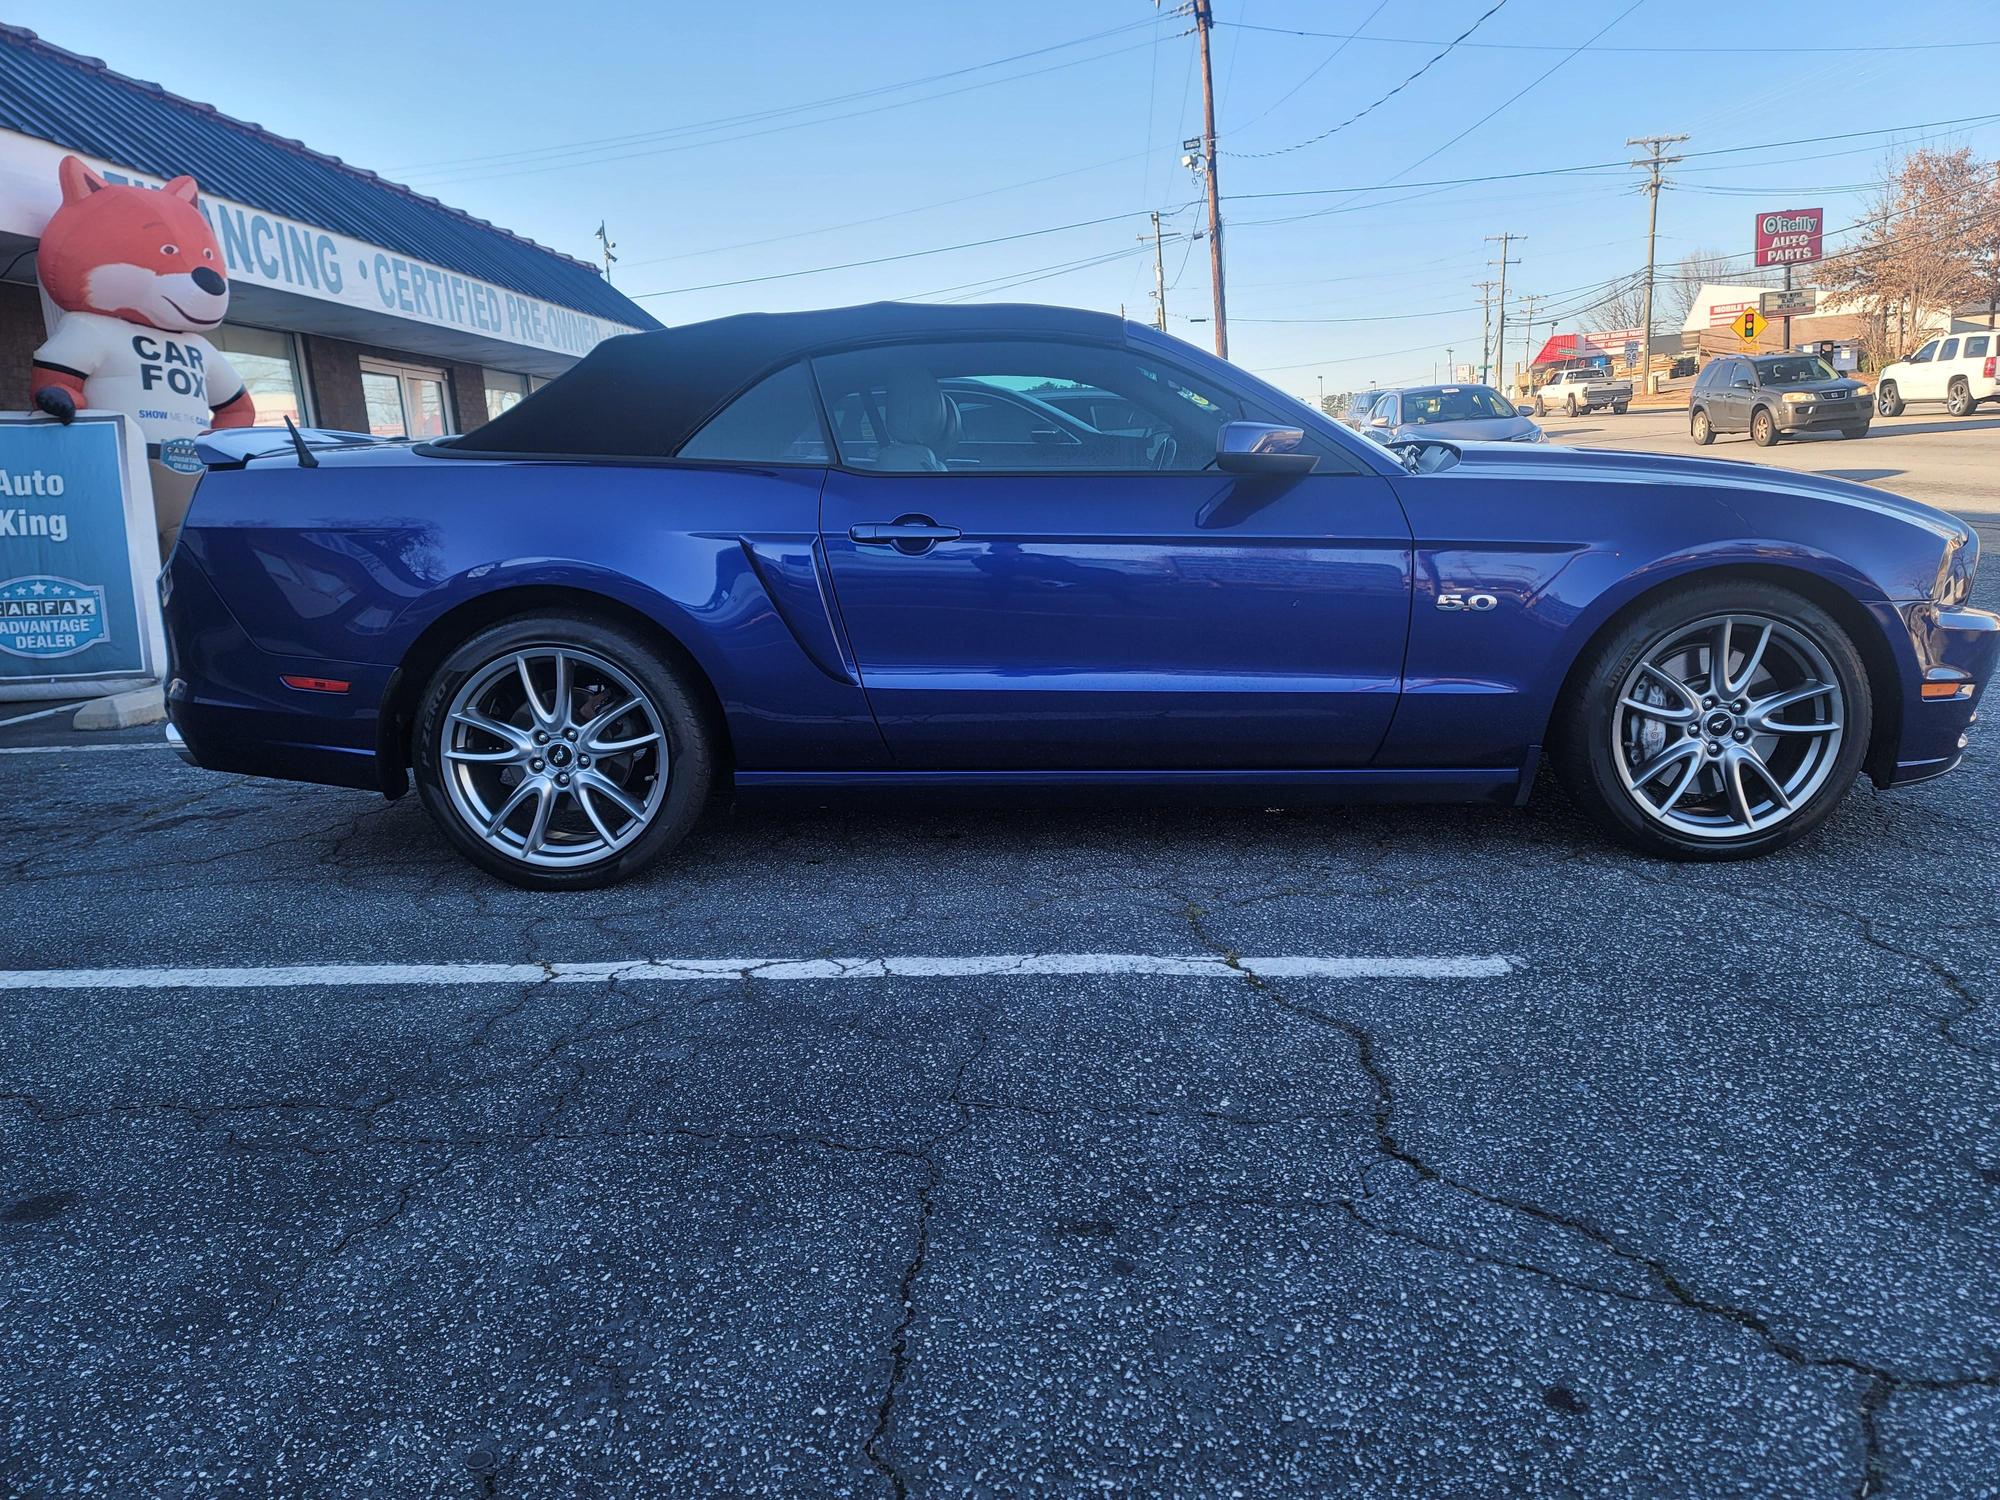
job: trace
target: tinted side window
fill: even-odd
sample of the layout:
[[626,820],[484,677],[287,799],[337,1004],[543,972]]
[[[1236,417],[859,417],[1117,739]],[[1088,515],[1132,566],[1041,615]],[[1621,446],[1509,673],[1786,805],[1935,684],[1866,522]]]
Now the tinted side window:
[[794,364],[764,379],[716,414],[680,448],[679,458],[752,463],[822,465],[830,461],[821,430],[815,399],[803,364]]
[[1968,358],[1981,358],[1988,355],[1990,344],[1990,336],[1982,335],[1966,339],[1964,347],[1964,356]]
[[1934,340],[1926,344],[1908,359],[1913,363],[1929,362],[1936,352],[1938,341]]
[[1704,391],[1712,388],[1718,383],[1719,373],[1722,367],[1722,361],[1712,361],[1701,370],[1696,382],[1695,389]]
[[1956,337],[1945,341],[1938,353],[1937,357],[1940,361],[1954,359],[1958,356],[1959,341]]
[[[1189,472],[1212,467],[1221,426],[1244,415],[1235,395],[1151,356],[1127,349],[1036,340],[989,339],[871,348],[816,358],[812,366],[834,425],[842,465],[888,472]],[[1114,425],[1099,428],[1081,414],[1104,410]]]

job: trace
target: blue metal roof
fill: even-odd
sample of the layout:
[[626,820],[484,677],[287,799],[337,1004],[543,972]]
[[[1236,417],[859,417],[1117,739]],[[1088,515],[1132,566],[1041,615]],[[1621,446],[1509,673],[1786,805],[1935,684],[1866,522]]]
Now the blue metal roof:
[[266,130],[49,44],[31,31],[0,23],[0,127],[162,178],[191,174],[203,191],[363,241],[587,314],[641,329],[658,328],[658,320],[610,286],[594,267]]

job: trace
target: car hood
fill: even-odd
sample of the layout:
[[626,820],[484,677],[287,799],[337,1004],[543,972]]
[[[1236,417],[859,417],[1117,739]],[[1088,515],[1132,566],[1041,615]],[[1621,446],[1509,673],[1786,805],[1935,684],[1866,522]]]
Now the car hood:
[[1534,423],[1527,418],[1518,415],[1504,418],[1496,417],[1420,424],[1406,423],[1396,434],[1397,440],[1411,440],[1435,438],[1456,442],[1461,440],[1503,442],[1514,441],[1529,436],[1537,430]]
[[1459,453],[1459,464],[1449,473],[1490,472],[1512,478],[1546,478],[1550,480],[1642,482],[1662,488],[1662,503],[1670,502],[1672,488],[1727,488],[1731,505],[1754,512],[1757,493],[1802,497],[1851,506],[1902,519],[1947,541],[1968,539],[1970,530],[1950,515],[1915,500],[1869,486],[1825,476],[1730,460],[1504,442],[1454,442],[1448,445]]

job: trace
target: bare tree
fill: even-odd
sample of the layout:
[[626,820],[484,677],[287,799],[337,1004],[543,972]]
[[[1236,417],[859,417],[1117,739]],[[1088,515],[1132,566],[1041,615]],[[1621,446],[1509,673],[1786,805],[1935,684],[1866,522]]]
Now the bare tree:
[[1706,283],[1746,281],[1744,274],[1732,270],[1732,257],[1722,250],[1697,248],[1681,258],[1671,278],[1664,285],[1665,303],[1675,324],[1683,324],[1694,309],[1702,286]]
[[1599,332],[1620,331],[1637,327],[1643,317],[1643,275],[1633,275],[1621,279],[1596,303],[1584,310],[1583,319],[1591,330]]
[[1947,152],[1925,148],[1910,153],[1891,166],[1864,217],[1862,235],[1852,247],[1822,263],[1818,285],[1854,303],[1875,320],[1880,355],[1893,360],[1935,331],[1934,321],[1958,305],[1982,295],[1980,231],[1992,214],[1993,174],[1987,164],[1974,161],[1969,147]]

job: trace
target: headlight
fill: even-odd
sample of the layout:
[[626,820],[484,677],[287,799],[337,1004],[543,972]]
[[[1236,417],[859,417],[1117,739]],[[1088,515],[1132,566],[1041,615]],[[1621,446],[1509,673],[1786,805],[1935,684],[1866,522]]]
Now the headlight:
[[1781,400],[1786,404],[1802,404],[1811,402],[1814,398],[1814,394],[1807,392],[1792,391],[1782,393]]
[[1947,554],[1940,572],[1936,601],[1944,608],[1957,608],[1969,599],[1977,569],[1979,546],[1977,535],[1973,534],[1953,546]]

